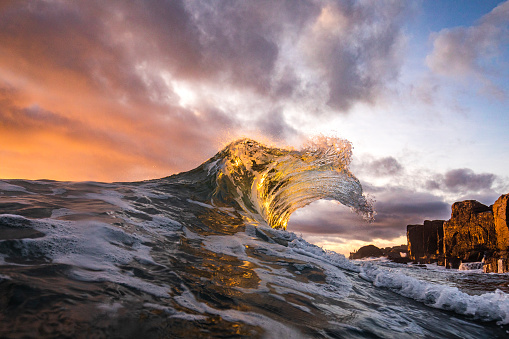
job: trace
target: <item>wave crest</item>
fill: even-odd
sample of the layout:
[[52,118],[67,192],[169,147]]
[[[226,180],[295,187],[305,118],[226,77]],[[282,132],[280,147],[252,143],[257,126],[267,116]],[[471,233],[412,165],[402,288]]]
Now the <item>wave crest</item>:
[[294,211],[320,199],[335,200],[359,213],[368,221],[374,220],[373,202],[364,195],[360,182],[348,169],[351,160],[352,150],[351,143],[343,139],[331,137],[319,137],[309,141],[300,151],[268,147],[250,139],[243,139],[233,142],[207,162],[206,168],[209,175],[215,175],[216,186],[211,198],[213,202],[231,203],[233,201],[240,206],[247,218],[256,223],[265,223],[274,228],[286,229],[289,218]]

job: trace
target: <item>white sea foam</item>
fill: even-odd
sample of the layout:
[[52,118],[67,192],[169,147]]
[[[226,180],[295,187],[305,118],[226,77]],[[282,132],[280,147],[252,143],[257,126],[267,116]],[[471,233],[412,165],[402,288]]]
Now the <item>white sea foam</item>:
[[209,204],[204,203],[197,201],[189,199],[187,199],[188,202],[207,208],[212,209],[215,207]]
[[56,189],[52,189],[52,194],[50,195],[59,195],[63,194],[67,192],[67,190],[63,188],[54,188]]
[[307,242],[301,238],[295,237],[289,245],[293,252],[324,261],[338,267],[354,272],[358,272],[360,277],[373,283],[375,287],[387,288],[401,295],[418,301],[435,308],[452,311],[484,321],[495,321],[499,324],[509,324],[509,295],[499,290],[481,295],[470,295],[460,291],[455,287],[423,281],[398,272],[388,270],[371,263],[364,263],[363,266],[358,266],[343,256],[331,251],[324,250]]
[[335,266],[354,272],[360,272],[360,268],[351,261],[345,258],[345,256],[329,250],[325,250],[315,245],[309,243],[301,238],[295,238],[289,245],[294,252],[324,261],[329,263]]
[[483,262],[472,262],[470,263],[461,263],[459,267],[459,270],[462,271],[478,271],[482,272],[484,264]]
[[184,233],[186,238],[192,240],[199,240],[203,239],[203,237],[194,232],[193,232],[186,227],[183,227],[182,229]]
[[152,234],[158,234],[164,236],[170,236],[175,235],[177,231],[182,230],[183,226],[180,222],[160,214],[158,215],[152,215],[152,220],[135,223],[134,224],[133,220],[126,217],[123,219],[127,222],[130,222]]
[[50,218],[55,219],[59,218],[63,216],[71,215],[76,213],[75,211],[65,208],[60,208],[56,209],[53,209]]
[[150,188],[150,189],[142,187],[140,187],[133,190],[136,192],[136,196],[139,197],[144,197],[150,200],[153,198],[154,199],[159,199],[164,200],[174,196],[170,194],[165,192],[160,192],[158,191],[154,188]]
[[101,304],[97,306],[98,309],[107,314],[116,314],[120,308],[121,309],[123,307],[121,303],[117,302],[112,302],[114,303],[106,304]]
[[288,304],[293,306],[294,307],[299,309],[307,313],[312,313],[310,309],[309,308],[302,305],[297,304],[290,302]]
[[484,321],[497,321],[498,324],[509,324],[509,295],[499,290],[481,295],[469,295],[457,289],[459,288],[422,281],[398,272],[390,271],[368,263],[362,267],[359,276],[368,281],[372,282],[374,286],[379,287],[387,288],[403,296],[422,302],[427,305],[436,308],[452,311]]
[[11,240],[24,258],[39,258],[56,263],[71,265],[73,269],[72,274],[74,278],[86,281],[108,281],[133,287],[156,296],[168,297],[169,287],[156,285],[141,279],[123,273],[117,266],[128,264],[134,260],[146,264],[158,265],[150,255],[150,248],[142,243],[149,240],[140,234],[129,233],[117,227],[97,221],[68,221],[49,219],[41,219],[35,220],[15,215],[0,215],[0,218],[8,218],[11,226],[30,224],[34,229],[44,233],[44,237],[29,239]]
[[145,303],[142,305],[146,308],[148,308],[158,310],[170,315],[175,314],[176,314],[176,310],[175,309],[170,307],[152,303]]
[[94,199],[101,200],[110,204],[113,205],[117,206],[125,210],[132,210],[132,206],[122,199],[123,195],[115,191],[102,190],[101,194],[95,193],[88,193],[84,196],[90,199]]
[[221,160],[219,159],[216,160],[211,162],[206,165],[207,173],[209,176],[211,173],[212,172],[217,172],[218,170],[218,162]]

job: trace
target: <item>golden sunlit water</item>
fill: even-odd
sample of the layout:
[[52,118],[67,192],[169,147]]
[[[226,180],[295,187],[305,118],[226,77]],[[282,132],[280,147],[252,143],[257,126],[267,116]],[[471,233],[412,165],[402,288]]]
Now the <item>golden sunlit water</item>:
[[225,190],[232,193],[246,212],[246,216],[254,222],[265,222],[272,227],[286,229],[289,218],[294,211],[320,199],[328,199],[335,200],[363,215],[365,219],[372,220],[374,215],[372,202],[363,195],[360,183],[348,169],[351,156],[351,144],[343,139],[328,137],[319,137],[307,143],[303,149],[299,151],[267,147],[249,139],[237,141],[227,146],[221,156],[228,160],[212,164],[210,170],[218,171],[217,178],[217,186],[215,194],[220,200],[225,194]]

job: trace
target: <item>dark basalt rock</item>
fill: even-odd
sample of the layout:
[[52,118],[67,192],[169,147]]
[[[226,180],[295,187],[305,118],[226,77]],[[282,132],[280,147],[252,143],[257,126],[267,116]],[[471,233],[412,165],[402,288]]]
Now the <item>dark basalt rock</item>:
[[434,220],[432,221],[426,220],[423,225],[407,225],[407,235],[409,258],[414,261],[425,262],[436,262],[443,254],[444,224],[444,220]]
[[390,247],[386,247],[381,249],[373,245],[362,246],[357,252],[351,252],[349,258],[352,259],[360,259],[372,257],[387,257],[391,260],[395,262],[401,263],[405,263],[409,262],[407,255],[407,246],[403,245]]
[[357,252],[354,253],[350,253],[350,259],[359,259],[371,257],[379,257],[383,256],[383,253],[381,249],[373,245],[362,246]]

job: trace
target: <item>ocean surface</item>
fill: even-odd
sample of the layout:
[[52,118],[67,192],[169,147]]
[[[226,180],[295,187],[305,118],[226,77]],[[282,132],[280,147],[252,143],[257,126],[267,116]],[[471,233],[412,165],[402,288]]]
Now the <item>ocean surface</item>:
[[238,338],[500,338],[509,337],[509,275],[445,270],[435,266],[420,267],[381,261],[350,261],[340,254],[322,249],[285,230],[292,212],[316,200],[333,199],[351,208],[368,221],[374,217],[371,201],[363,193],[360,183],[348,169],[351,153],[350,143],[340,139],[320,138],[297,151],[267,147],[248,139],[236,141],[194,170],[155,180],[119,183],[0,180],[0,338],[46,337],[51,338]]

